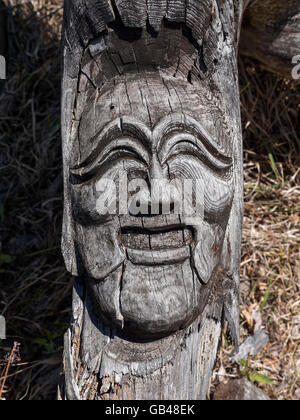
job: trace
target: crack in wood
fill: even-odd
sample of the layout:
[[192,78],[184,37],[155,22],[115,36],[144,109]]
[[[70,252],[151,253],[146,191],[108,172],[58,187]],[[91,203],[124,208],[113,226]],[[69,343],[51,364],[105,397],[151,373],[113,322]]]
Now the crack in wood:
[[[214,0],[75,0],[66,2],[64,23],[63,132],[65,195],[65,211],[63,233],[63,252],[67,267],[76,277],[73,301],[73,322],[65,340],[66,399],[205,399],[217,353],[224,313],[230,322],[233,336],[238,340],[238,295],[242,206],[242,190],[241,131],[238,96],[236,52],[239,27],[245,3],[239,0],[218,1]],[[113,179],[120,168],[132,178],[143,175],[149,190],[153,173],[160,178],[205,179],[204,218],[199,225],[186,224],[184,216],[159,214],[154,217],[123,215],[105,218],[97,213],[97,180],[107,176]],[[142,253],[144,243],[148,245]],[[191,241],[189,229],[193,232]]]

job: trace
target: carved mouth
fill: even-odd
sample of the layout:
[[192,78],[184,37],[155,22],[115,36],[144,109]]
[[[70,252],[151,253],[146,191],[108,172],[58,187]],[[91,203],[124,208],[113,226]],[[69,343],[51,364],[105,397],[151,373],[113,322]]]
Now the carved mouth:
[[194,240],[193,228],[183,227],[176,227],[174,228],[160,228],[151,230],[134,228],[123,228],[121,231],[121,241],[127,252],[128,258],[133,264],[142,265],[156,265],[173,264],[182,262],[191,256],[190,247]]

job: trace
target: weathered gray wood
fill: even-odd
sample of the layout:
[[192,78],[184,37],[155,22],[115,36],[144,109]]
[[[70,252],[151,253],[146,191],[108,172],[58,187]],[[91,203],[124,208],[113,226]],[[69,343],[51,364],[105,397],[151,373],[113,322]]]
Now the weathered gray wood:
[[[67,268],[77,278],[74,290],[72,326],[66,337],[65,352],[66,399],[205,399],[209,389],[210,377],[216,358],[223,316],[228,319],[233,337],[237,344],[239,339],[239,276],[243,197],[242,144],[237,66],[237,47],[242,13],[246,3],[238,0],[189,0],[185,1],[117,0],[65,0],[63,52],[62,121],[65,191],[63,238],[63,252]],[[204,187],[203,204],[204,216],[199,223],[187,222],[186,217],[162,213],[147,218],[141,209],[141,215],[100,215],[96,208],[100,198],[95,185],[102,178],[114,179],[118,170],[149,181],[156,179],[202,179]],[[147,209],[148,183],[139,197]],[[172,204],[177,205],[179,200],[175,197]]]
[[241,53],[259,60],[268,69],[291,78],[292,70],[295,65],[292,61],[293,57],[300,55],[300,4],[299,0],[260,0],[251,2],[245,13],[241,35],[240,49]]

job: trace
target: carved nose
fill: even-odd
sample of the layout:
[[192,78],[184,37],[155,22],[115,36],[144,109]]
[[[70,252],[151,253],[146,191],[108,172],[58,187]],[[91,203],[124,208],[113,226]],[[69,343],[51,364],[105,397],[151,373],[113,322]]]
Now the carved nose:
[[158,158],[156,153],[154,153],[152,157],[151,165],[150,169],[149,174],[150,179],[159,179],[161,180],[166,178],[166,174]]
[[171,186],[167,177],[166,176],[166,170],[164,171],[156,155],[154,155],[149,173],[149,185],[144,184],[144,186],[132,199],[129,209],[129,213],[132,215],[142,217],[153,217],[159,215],[167,215],[173,213],[176,208],[179,208],[181,201],[181,194],[175,186]]

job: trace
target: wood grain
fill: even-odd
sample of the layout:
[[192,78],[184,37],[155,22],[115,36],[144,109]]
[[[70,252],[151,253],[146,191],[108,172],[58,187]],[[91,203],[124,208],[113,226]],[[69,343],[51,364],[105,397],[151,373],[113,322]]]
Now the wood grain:
[[[243,199],[242,143],[236,55],[240,24],[245,2],[236,0],[159,0],[71,1],[65,0],[63,50],[62,121],[65,191],[63,238],[63,252],[67,268],[77,278],[73,298],[73,320],[65,342],[65,398],[86,400],[117,399],[205,399],[208,393],[211,374],[216,358],[223,317],[228,319],[233,338],[239,341],[239,276]],[[95,210],[98,197],[95,184],[104,177],[115,180],[120,169],[134,177],[138,174],[149,183],[153,178],[169,179],[176,176],[183,179],[202,179],[205,185],[204,220],[194,226],[186,223],[182,216],[161,214],[152,217],[125,215],[103,218]]]

